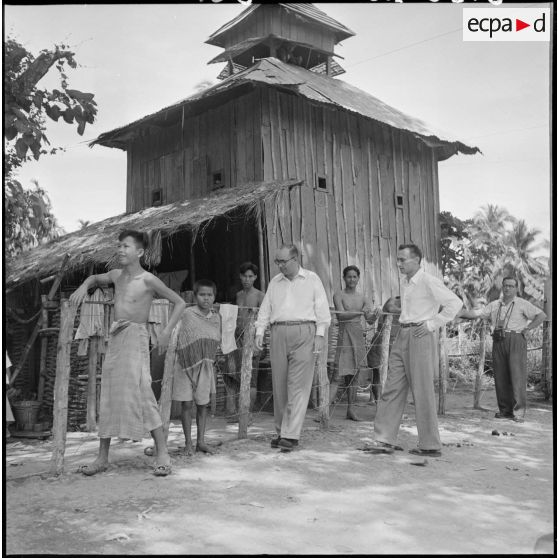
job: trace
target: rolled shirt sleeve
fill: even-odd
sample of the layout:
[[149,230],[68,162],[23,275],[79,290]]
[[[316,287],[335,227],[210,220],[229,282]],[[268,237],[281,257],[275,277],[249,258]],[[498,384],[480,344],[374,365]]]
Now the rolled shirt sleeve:
[[258,311],[258,315],[255,323],[256,331],[256,335],[263,335],[265,331],[270,322],[271,310],[271,298],[272,294],[273,284],[270,284],[262,302]]
[[484,307],[476,308],[472,309],[471,311],[477,318],[488,319],[492,317],[492,311],[493,309],[492,304],[485,305]]
[[317,274],[314,278],[315,289],[314,298],[314,310],[316,318],[316,335],[324,337],[326,328],[331,324],[331,315],[326,293],[322,283]]
[[440,327],[453,320],[463,305],[462,301],[437,278],[429,276],[429,287],[433,297],[442,308],[434,317],[426,321],[427,328],[431,331],[434,331]]

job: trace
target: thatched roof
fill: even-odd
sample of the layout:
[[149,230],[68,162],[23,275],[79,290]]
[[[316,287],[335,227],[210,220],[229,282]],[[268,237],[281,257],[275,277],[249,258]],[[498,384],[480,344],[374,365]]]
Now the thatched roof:
[[240,187],[222,189],[207,197],[177,202],[162,206],[146,208],[135,213],[123,214],[100,221],[84,228],[26,252],[6,261],[6,287],[9,288],[32,279],[49,276],[58,271],[66,254],[70,255],[67,265],[68,271],[85,267],[92,263],[99,264],[110,264],[115,257],[118,234],[125,229],[134,229],[146,232],[160,231],[163,236],[168,236],[180,230],[191,230],[194,234],[203,233],[203,229],[216,217],[225,216],[240,207],[244,208],[247,219],[258,214],[262,201],[277,195],[283,190],[302,184],[301,179],[287,181],[250,183]]
[[132,141],[139,127],[145,124],[168,125],[179,120],[183,114],[187,116],[201,110],[210,103],[216,104],[224,102],[235,94],[240,95],[253,87],[263,85],[285,90],[304,97],[315,103],[349,111],[412,134],[437,151],[438,160],[444,160],[457,153],[474,154],[481,151],[476,147],[468,146],[446,133],[435,130],[424,122],[416,118],[409,116],[367,93],[341,80],[311,72],[303,68],[282,62],[275,58],[265,58],[248,68],[199,93],[127,125],[102,134],[89,145],[97,144],[124,149]]

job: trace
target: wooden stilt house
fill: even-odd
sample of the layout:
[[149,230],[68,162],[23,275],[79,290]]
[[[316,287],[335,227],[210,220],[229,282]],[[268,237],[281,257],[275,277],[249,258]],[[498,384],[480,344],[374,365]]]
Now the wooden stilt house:
[[[397,244],[414,241],[424,249],[427,266],[436,268],[439,258],[439,206],[437,162],[458,153],[474,153],[478,150],[431,131],[425,124],[398,111],[365,92],[333,77],[344,72],[335,59],[334,45],[354,33],[310,4],[253,5],[211,35],[207,42],[225,49],[210,62],[226,62],[219,84],[124,127],[101,135],[94,144],[126,150],[128,159],[127,212],[136,212],[158,203],[162,205],[241,187],[250,182],[290,184],[263,205],[259,223],[252,225],[242,222],[229,226],[226,236],[218,225],[211,239],[193,246],[195,276],[214,276],[222,287],[234,280],[235,269],[242,260],[261,261],[265,279],[277,272],[272,263],[274,249],[284,241],[301,245],[303,265],[318,272],[330,294],[342,285],[341,273],[344,266],[356,263],[363,272],[363,289],[379,303],[400,289],[395,260]],[[258,226],[262,243],[257,250]],[[292,186],[290,181],[300,181],[300,185]]]
[[479,150],[440,133],[361,90],[335,77],[345,72],[336,60],[335,45],[355,33],[310,4],[279,4],[254,4],[212,34],[207,42],[223,49],[210,63],[226,62],[217,84],[125,126],[100,135],[92,144],[120,149],[127,153],[126,211],[22,255],[8,264],[7,284],[10,288],[54,273],[68,253],[67,270],[100,271],[111,265],[118,232],[124,228],[135,228],[149,232],[153,241],[145,263],[156,273],[188,270],[188,288],[198,277],[213,278],[218,286],[218,301],[230,300],[230,289],[236,282],[239,263],[251,260],[260,266],[260,287],[264,289],[271,276],[278,272],[272,261],[277,246],[293,242],[302,248],[302,265],[319,273],[331,300],[334,291],[342,287],[342,268],[356,263],[362,271],[361,288],[378,305],[400,290],[395,258],[398,244],[412,241],[423,248],[426,268],[436,273],[439,260],[439,222],[438,162],[459,153],[474,154]]

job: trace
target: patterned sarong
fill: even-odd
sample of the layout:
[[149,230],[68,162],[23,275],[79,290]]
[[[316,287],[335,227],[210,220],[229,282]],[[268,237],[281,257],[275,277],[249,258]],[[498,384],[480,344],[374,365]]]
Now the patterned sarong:
[[[213,312],[207,316],[201,315],[196,306],[185,309],[181,319],[181,325],[178,332],[176,349],[177,359],[177,368],[175,372],[173,391],[173,399],[184,400],[178,392],[182,392],[187,387],[185,384],[191,385],[191,391],[196,392],[201,377],[210,380],[202,384],[209,387],[209,392],[215,392],[214,371],[213,366],[221,338],[220,316]],[[196,398],[202,405],[209,393],[203,394],[198,392]],[[181,375],[185,375],[184,379]]]
[[126,439],[139,440],[148,436],[148,432],[162,425],[155,397],[151,387],[149,348],[149,337],[146,325],[118,319],[111,326],[108,348],[103,365],[101,385],[99,422],[99,438],[116,437]]
[[364,335],[363,329],[361,321],[353,321],[339,322],[339,329],[337,347],[335,359],[335,367],[337,376],[355,375],[359,372],[359,368],[367,366],[366,359]]

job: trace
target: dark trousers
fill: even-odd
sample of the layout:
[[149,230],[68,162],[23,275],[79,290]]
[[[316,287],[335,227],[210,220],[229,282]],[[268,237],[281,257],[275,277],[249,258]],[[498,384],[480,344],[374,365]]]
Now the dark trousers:
[[506,332],[506,337],[502,340],[493,342],[493,363],[495,386],[498,406],[500,413],[510,416],[519,411],[520,416],[524,416],[526,407],[527,365],[527,345],[525,337],[520,333]]

